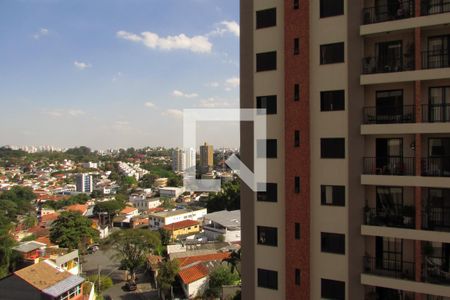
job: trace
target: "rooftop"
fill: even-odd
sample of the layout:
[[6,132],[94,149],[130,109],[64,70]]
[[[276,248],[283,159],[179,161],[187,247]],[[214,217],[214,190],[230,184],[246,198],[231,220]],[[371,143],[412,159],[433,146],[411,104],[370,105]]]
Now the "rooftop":
[[35,264],[17,271],[13,273],[34,287],[39,290],[43,290],[48,288],[58,283],[59,282],[72,276],[73,275],[66,271],[61,271],[51,266],[45,262],[42,262]]
[[133,207],[126,207],[119,212],[122,214],[127,214],[137,211],[137,208]]
[[241,225],[241,214],[240,210],[236,210],[232,211],[222,210],[224,211],[220,211],[208,214],[205,216],[205,220],[210,220],[221,225],[225,227],[240,227]]
[[202,262],[217,261],[221,261],[226,258],[230,257],[230,252],[224,252],[220,253],[216,253],[200,255],[196,256],[192,256],[181,258],[177,258],[180,264],[180,268],[185,267],[191,265],[195,263]]
[[206,267],[202,264],[196,264],[194,266],[180,270],[179,273],[178,273],[184,284],[188,284],[196,281],[207,276],[209,273],[208,268]]
[[199,225],[199,223],[198,221],[190,220],[185,220],[178,222],[167,225],[164,226],[164,229],[167,230],[171,230],[171,231],[180,229],[192,226]]
[[73,212],[77,211],[83,214],[88,210],[88,205],[84,204],[76,204],[66,207],[67,212],[68,211],[72,211]]
[[31,241],[27,242],[24,242],[19,244],[19,245],[12,248],[13,249],[17,251],[22,253],[26,253],[42,248],[48,246],[44,243],[43,243],[35,241]]

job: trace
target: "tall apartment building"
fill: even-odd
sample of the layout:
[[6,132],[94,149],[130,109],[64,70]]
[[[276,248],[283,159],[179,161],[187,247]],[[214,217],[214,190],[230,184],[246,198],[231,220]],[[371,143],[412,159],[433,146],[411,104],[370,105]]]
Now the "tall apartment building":
[[196,153],[195,149],[191,148],[185,150],[179,149],[177,149],[173,150],[172,155],[172,169],[177,172],[182,172],[190,168],[195,168],[196,164]]
[[93,179],[92,175],[86,174],[82,173],[84,174],[77,174],[76,177],[76,190],[77,192],[86,193],[92,193],[93,189]]
[[212,169],[213,165],[213,145],[208,145],[205,141],[204,145],[200,145],[200,169],[202,173],[206,173]]
[[[244,184],[241,189],[243,299],[403,299],[450,300],[450,26],[450,2],[446,0],[364,0],[360,1],[330,0],[241,0],[241,108],[266,108],[268,121],[267,140],[256,142],[267,146],[267,191],[254,193]],[[253,125],[244,121],[241,125],[241,157],[249,169],[253,167]]]

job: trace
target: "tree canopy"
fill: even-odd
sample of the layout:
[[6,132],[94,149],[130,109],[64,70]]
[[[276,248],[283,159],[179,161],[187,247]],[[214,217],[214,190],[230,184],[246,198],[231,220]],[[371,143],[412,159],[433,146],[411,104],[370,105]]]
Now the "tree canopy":
[[209,287],[206,293],[208,296],[219,297],[221,290],[222,286],[226,285],[230,285],[237,284],[240,279],[238,274],[232,272],[230,268],[226,265],[221,265],[211,272],[209,278]]
[[216,211],[227,210],[235,210],[240,209],[240,185],[238,181],[231,181],[226,183],[222,187],[222,191],[215,194],[210,194],[207,201],[207,205],[208,213],[211,213]]
[[157,283],[163,294],[167,295],[171,288],[179,271],[179,264],[177,260],[168,260],[161,263],[160,266],[157,278]]

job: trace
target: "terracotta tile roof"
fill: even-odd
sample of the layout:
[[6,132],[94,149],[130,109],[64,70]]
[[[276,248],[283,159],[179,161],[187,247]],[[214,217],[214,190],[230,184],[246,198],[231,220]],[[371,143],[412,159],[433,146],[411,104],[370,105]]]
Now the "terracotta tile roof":
[[77,211],[83,214],[87,211],[88,207],[88,205],[84,204],[75,204],[67,207],[66,208],[67,211],[71,211],[73,212]]
[[34,240],[37,242],[38,242],[46,244],[48,247],[55,246],[55,244],[54,244],[50,241],[49,236],[41,236],[43,237],[39,237]]
[[41,220],[42,223],[45,223],[50,221],[54,221],[58,218],[60,214],[56,212],[54,213],[48,214],[41,216],[40,220]]
[[72,276],[72,274],[66,271],[60,271],[45,262],[41,262],[36,264],[35,264],[17,271],[14,274],[37,289],[42,290],[46,289],[67,278]]
[[223,253],[217,253],[201,255],[196,256],[192,256],[181,258],[177,258],[180,264],[180,268],[190,265],[194,263],[200,262],[217,261],[221,261],[226,258],[227,258],[231,255],[228,251]]
[[189,284],[207,276],[209,273],[207,268],[202,264],[196,264],[194,266],[180,270],[178,274],[182,280],[184,284]]
[[128,214],[133,212],[137,210],[137,208],[131,207],[126,207],[119,212],[122,214]]
[[198,221],[190,220],[184,220],[179,222],[178,222],[167,225],[164,226],[164,229],[167,230],[171,231],[180,229],[196,225],[200,225]]

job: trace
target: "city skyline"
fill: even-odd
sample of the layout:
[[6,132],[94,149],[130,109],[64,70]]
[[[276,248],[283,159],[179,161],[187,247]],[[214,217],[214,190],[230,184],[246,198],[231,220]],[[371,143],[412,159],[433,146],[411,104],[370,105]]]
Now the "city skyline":
[[[0,4],[1,28],[9,28],[0,34],[0,38],[5,46],[0,62],[2,70],[0,88],[0,101],[2,105],[0,139],[4,145],[51,145],[64,148],[83,145],[96,149],[160,146],[176,147],[182,145],[182,108],[238,107],[239,73],[239,15],[238,1],[214,1],[192,0],[183,2],[101,1],[94,3],[83,1],[72,4],[61,1],[43,1],[14,1]],[[197,131],[205,131],[206,136],[197,137],[218,146],[239,147],[238,124],[231,125],[224,130],[224,126],[208,126]]]

